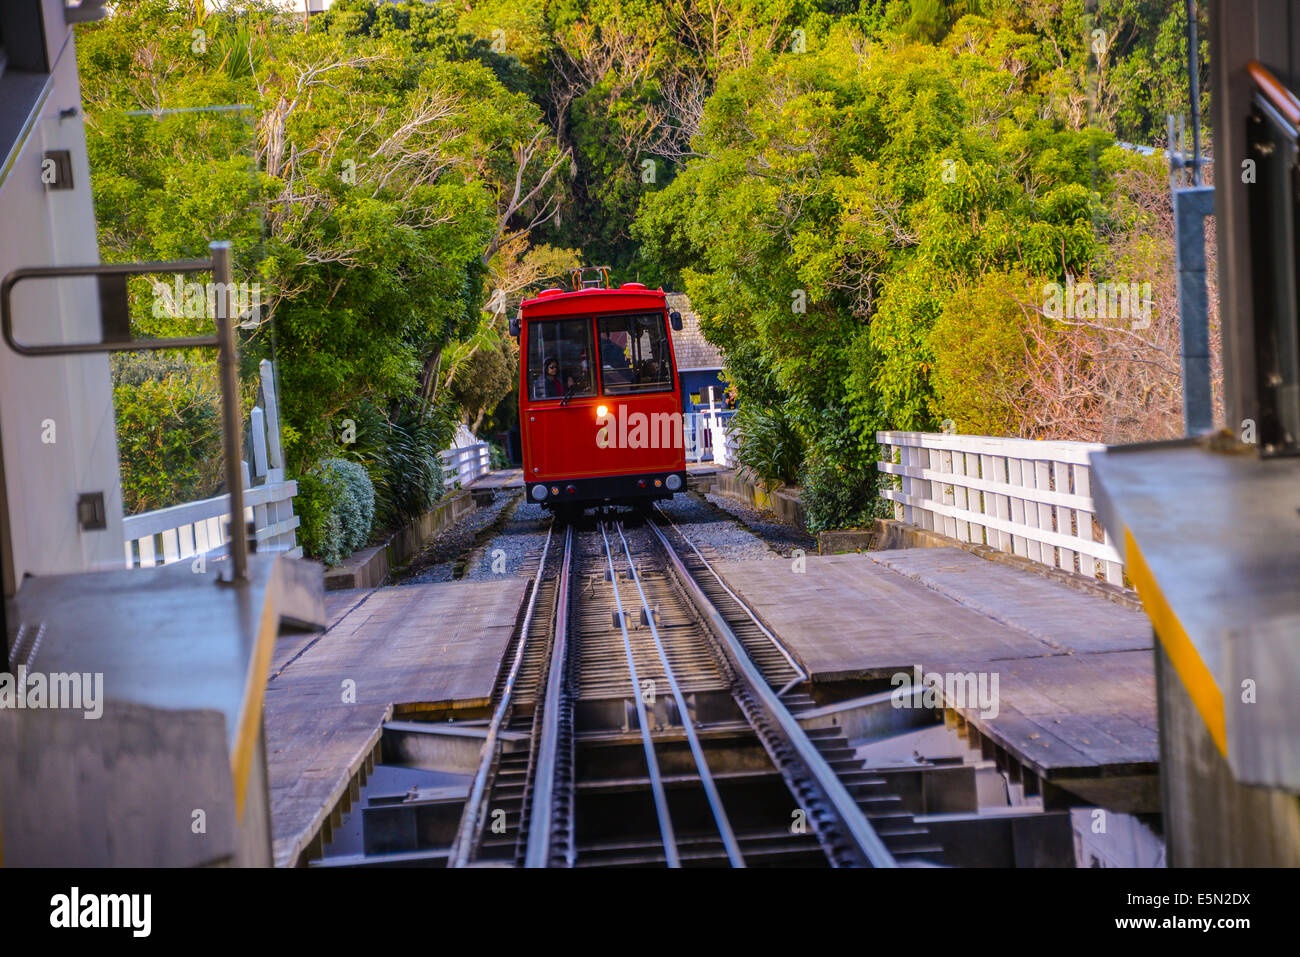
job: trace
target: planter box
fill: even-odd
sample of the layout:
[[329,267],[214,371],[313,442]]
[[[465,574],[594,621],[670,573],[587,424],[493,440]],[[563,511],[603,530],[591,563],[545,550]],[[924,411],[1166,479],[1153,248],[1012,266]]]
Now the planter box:
[[824,531],[818,534],[818,554],[825,555],[872,550],[875,546],[877,535],[873,529],[841,529],[843,530]]
[[391,569],[403,566],[435,535],[461,518],[475,507],[472,495],[468,490],[460,489],[446,496],[436,505],[410,524],[394,533],[382,544],[359,550],[325,573],[325,590],[336,590],[379,587],[387,578]]

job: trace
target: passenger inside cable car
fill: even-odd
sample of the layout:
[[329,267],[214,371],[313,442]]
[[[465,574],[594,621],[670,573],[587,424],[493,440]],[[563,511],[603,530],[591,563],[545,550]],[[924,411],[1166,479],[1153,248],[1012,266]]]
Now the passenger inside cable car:
[[528,366],[531,399],[555,399],[594,394],[586,358],[590,344],[590,320],[576,319],[537,322],[530,331]]
[[[534,392],[542,398],[562,397],[566,389],[566,383],[560,378],[558,363],[555,359],[551,358],[544,362],[544,373],[542,377],[540,386],[535,385]],[[567,383],[572,384],[571,377]]]

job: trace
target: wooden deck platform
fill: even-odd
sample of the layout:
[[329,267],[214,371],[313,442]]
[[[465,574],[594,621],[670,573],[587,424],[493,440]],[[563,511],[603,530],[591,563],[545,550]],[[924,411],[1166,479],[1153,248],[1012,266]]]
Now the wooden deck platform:
[[335,592],[327,595],[328,630],[323,633],[284,636],[276,645],[266,691],[265,724],[275,860],[280,867],[294,864],[336,812],[375,751],[383,723],[397,713],[435,706],[479,707],[487,704],[526,591],[527,580],[514,578],[501,581],[445,583]]
[[491,471],[469,483],[466,487],[475,491],[513,489],[519,489],[524,487],[523,475],[521,467],[508,469]]
[[1120,810],[1158,810],[1157,768],[1159,759],[1151,626],[1143,613],[1076,590],[1050,579],[981,558],[958,548],[938,548],[808,557],[805,573],[795,573],[788,562],[735,562],[719,564],[719,572],[781,638],[817,682],[851,678],[880,679],[921,668],[924,673],[985,673],[998,679],[997,715],[982,715],[979,707],[944,707],[1038,776]]

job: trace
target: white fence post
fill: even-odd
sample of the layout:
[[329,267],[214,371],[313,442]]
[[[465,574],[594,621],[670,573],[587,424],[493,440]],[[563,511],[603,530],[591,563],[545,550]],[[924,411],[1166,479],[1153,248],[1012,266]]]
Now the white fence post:
[[260,407],[254,406],[250,411],[250,434],[253,456],[252,470],[253,476],[259,479],[265,479],[268,473],[267,436],[264,413]]
[[[278,397],[276,393],[272,363],[264,358],[259,364],[259,373],[266,417],[265,430],[268,444],[269,468],[280,469],[284,468],[280,436],[280,427],[278,411]],[[282,480],[284,475],[280,474],[276,480]]]
[[918,527],[937,531],[963,542],[983,543],[1048,565],[1123,584],[1123,565],[1108,535],[1098,541],[1094,521],[1096,508],[1090,493],[1088,454],[1104,449],[1104,445],[914,432],[881,432],[876,435],[883,453],[877,469],[900,480],[900,489],[881,484],[880,495],[893,502],[895,517]]

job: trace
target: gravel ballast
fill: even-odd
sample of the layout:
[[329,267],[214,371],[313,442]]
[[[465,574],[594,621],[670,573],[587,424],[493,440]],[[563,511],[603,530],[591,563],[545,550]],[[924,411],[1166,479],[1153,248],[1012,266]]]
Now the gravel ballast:
[[474,551],[468,558],[464,571],[463,579],[476,581],[489,580],[507,576],[527,577],[534,573],[551,524],[550,514],[540,506],[529,502],[521,502],[514,510],[500,532]]
[[[703,501],[694,495],[680,495],[667,502],[660,504],[660,508],[698,548],[710,547],[720,559],[727,561],[746,561],[772,559],[781,557],[779,552],[770,547],[768,543],[711,503]],[[676,537],[675,533],[669,532],[670,540]]]
[[[481,581],[510,577],[528,577],[534,574],[552,520],[549,513],[517,492],[499,493],[491,505],[477,509],[429,543],[394,584],[412,584],[460,580]],[[804,532],[775,521],[771,515],[726,498],[710,494],[706,501],[695,494],[679,494],[659,507],[705,554],[726,561],[778,560],[789,557],[793,548],[813,553],[817,543]],[[676,539],[676,533],[668,531],[669,539]]]
[[507,507],[519,498],[518,494],[498,494],[490,505],[477,508],[460,521],[445,529],[422,549],[393,584],[420,584],[455,580],[457,562],[472,549],[479,536],[496,522]]

